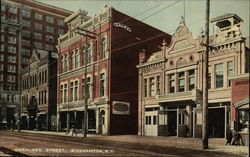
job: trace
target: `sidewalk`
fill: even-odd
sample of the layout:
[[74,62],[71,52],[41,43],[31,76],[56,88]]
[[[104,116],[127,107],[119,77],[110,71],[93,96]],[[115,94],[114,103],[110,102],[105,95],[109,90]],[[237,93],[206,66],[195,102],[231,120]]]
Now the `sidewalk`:
[[[171,136],[167,137],[159,136],[155,137],[149,136],[127,135],[109,136],[98,135],[92,134],[88,134],[87,137],[92,139],[110,141],[122,142],[131,143],[143,143],[148,145],[161,146],[171,147],[182,148],[186,148],[196,150],[201,150],[201,146],[202,140],[197,138],[179,138]],[[249,150],[248,146],[233,146],[225,145],[226,143],[226,139],[222,138],[210,138],[209,141],[209,147],[210,148],[205,151],[210,151],[225,152],[233,154],[241,155],[244,157],[249,157]],[[67,134],[64,132],[39,131],[24,130],[20,132],[34,133],[52,135],[67,136],[71,136],[71,133]],[[83,137],[83,134],[79,134],[75,135],[75,133],[73,137]]]

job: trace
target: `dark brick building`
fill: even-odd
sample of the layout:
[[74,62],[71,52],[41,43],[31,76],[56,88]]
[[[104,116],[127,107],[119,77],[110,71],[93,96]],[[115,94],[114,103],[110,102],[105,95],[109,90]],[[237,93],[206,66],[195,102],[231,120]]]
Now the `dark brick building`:
[[[69,129],[74,122],[80,130],[82,128],[84,108],[84,79],[87,79],[88,99],[88,131],[94,133],[107,135],[120,134],[137,134],[138,98],[138,79],[136,66],[139,62],[139,52],[143,48],[147,55],[159,49],[158,46],[164,39],[169,43],[171,36],[114,9],[109,7],[104,7],[102,11],[91,18],[86,15],[86,12],[79,10],[64,20],[69,25],[69,31],[60,37],[58,45],[59,52],[58,73],[58,102],[57,112],[58,124],[58,130]],[[81,31],[76,28],[78,27],[91,32]],[[84,69],[87,68],[87,78],[85,78]],[[80,35],[76,32],[86,33],[87,36]],[[85,54],[88,57],[84,59]]]

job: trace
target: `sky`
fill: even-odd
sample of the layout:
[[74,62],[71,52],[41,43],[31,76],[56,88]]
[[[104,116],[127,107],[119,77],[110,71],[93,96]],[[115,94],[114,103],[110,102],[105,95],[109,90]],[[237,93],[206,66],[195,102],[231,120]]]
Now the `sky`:
[[[192,32],[194,37],[197,38],[202,28],[205,30],[205,20],[206,4],[206,0],[36,0],[38,1],[52,5],[72,11],[77,11],[79,8],[88,12],[88,16],[92,16],[99,13],[105,5],[112,6],[117,10],[137,19],[142,21],[152,26],[170,34],[173,35],[181,20],[181,16],[185,16],[185,22],[190,31]],[[245,37],[249,37],[250,2],[249,0],[210,0],[210,18],[222,15],[228,13],[234,13],[243,19],[242,32]],[[213,33],[214,28],[213,25],[210,25],[210,34]]]

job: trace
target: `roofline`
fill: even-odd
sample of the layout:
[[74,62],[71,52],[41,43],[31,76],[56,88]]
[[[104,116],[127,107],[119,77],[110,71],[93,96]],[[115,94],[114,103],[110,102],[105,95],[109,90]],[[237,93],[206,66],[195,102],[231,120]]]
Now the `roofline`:
[[41,5],[44,5],[51,8],[63,11],[65,12],[65,11],[69,13],[70,14],[72,14],[74,12],[63,8],[62,8],[55,6],[42,2],[35,0],[29,0],[32,2],[37,3]]
[[226,14],[212,18],[211,18],[210,22],[214,22],[220,20],[230,17],[234,17],[233,16],[237,19],[242,22],[244,22],[243,19],[242,19],[236,14],[232,13],[230,14]]

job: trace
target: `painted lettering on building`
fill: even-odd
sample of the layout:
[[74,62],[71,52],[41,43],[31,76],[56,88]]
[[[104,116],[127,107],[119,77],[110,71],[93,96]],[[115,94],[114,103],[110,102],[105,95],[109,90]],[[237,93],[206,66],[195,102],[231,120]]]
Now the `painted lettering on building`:
[[114,22],[116,23],[113,23],[114,27],[117,27],[122,28],[128,31],[129,32],[133,31],[132,30],[130,27],[124,24],[118,22]]

